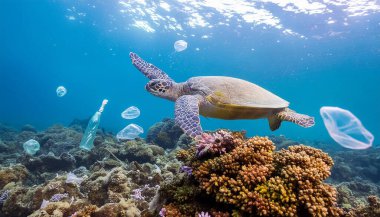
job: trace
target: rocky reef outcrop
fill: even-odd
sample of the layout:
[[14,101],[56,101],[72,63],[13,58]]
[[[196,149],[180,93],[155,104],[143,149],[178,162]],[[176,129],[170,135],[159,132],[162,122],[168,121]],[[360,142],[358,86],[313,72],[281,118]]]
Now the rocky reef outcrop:
[[[173,155],[167,155],[162,147],[148,143],[143,140],[137,140],[118,142],[114,136],[99,129],[94,143],[95,147],[92,151],[79,150],[79,144],[82,134],[78,126],[66,127],[55,125],[39,133],[31,126],[24,127],[19,131],[1,125],[0,139],[4,149],[0,155],[3,160],[0,169],[0,216],[103,216],[142,216],[149,212],[149,204],[153,199],[160,187],[160,183],[168,179],[172,179],[179,169],[180,165]],[[33,157],[23,152],[22,144],[30,138],[37,140],[41,144],[41,148]]]

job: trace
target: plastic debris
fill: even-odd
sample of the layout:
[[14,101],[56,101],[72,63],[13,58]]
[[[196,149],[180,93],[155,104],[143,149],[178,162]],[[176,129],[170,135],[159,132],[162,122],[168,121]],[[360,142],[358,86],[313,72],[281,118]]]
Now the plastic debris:
[[47,207],[47,205],[51,202],[48,200],[43,199],[42,203],[41,204],[40,209],[43,209]]
[[80,185],[83,181],[85,179],[76,176],[74,173],[70,172],[67,175],[66,181],[64,182],[69,183]]
[[338,107],[331,107],[325,106],[320,109],[320,113],[323,119],[326,128],[330,136],[338,143],[342,146],[347,148],[354,149],[364,149],[368,148],[372,146],[374,140],[374,136],[364,127],[359,119],[349,111]]
[[188,44],[187,43],[187,42],[183,40],[179,40],[175,42],[174,45],[175,50],[178,52],[185,51],[183,50],[187,49]]
[[134,119],[140,116],[140,111],[137,107],[133,106],[132,106],[128,108],[121,113],[122,118],[127,119]]
[[138,134],[144,133],[144,132],[143,128],[138,125],[134,124],[130,124],[127,126],[119,132],[116,136],[118,140],[131,140],[136,138],[140,135]]
[[105,106],[108,102],[108,100],[106,99],[104,99],[100,108],[92,117],[89,122],[84,134],[80,143],[80,147],[81,149],[90,150],[93,148],[93,142],[96,136],[96,132],[98,128],[100,121],[101,114],[103,111]]
[[23,148],[26,153],[30,155],[34,155],[36,152],[40,150],[40,145],[36,140],[32,139],[29,140],[23,144]]
[[154,165],[155,169],[152,170],[152,173],[156,173],[161,174],[162,171],[161,170],[159,166],[155,164]]
[[67,91],[67,89],[63,86],[59,86],[58,88],[57,86],[56,92],[58,97],[62,97],[66,95]]

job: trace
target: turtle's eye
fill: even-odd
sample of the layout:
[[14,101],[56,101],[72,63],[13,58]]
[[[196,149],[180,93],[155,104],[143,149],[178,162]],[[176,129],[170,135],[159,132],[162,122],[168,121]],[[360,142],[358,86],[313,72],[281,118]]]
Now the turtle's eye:
[[146,85],[146,89],[150,92],[157,93],[164,93],[168,91],[172,85],[172,83],[170,81],[158,79],[153,79]]

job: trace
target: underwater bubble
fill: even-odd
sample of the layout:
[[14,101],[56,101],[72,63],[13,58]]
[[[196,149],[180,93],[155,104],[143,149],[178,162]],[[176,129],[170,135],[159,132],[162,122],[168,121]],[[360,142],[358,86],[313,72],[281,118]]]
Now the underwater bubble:
[[24,151],[28,154],[30,155],[34,155],[38,150],[39,152],[40,146],[40,144],[36,141],[37,140],[31,139],[29,140],[23,144]]
[[320,113],[323,119],[323,121],[331,137],[338,143],[342,146],[347,148],[354,149],[365,149],[371,147],[374,139],[374,136],[364,127],[359,119],[349,111],[338,107],[331,107],[325,106],[320,108]]
[[121,113],[122,118],[127,119],[134,119],[140,116],[140,111],[137,107],[133,106],[132,106],[128,108]]
[[177,52],[180,52],[186,49],[187,49],[187,45],[188,45],[186,41],[182,40],[179,40],[174,43],[174,47]]
[[144,133],[144,132],[143,128],[138,125],[134,124],[130,124],[127,126],[119,132],[116,136],[118,140],[131,140],[136,138],[140,135],[138,134]]
[[62,96],[66,95],[67,91],[65,87],[63,86],[59,86],[56,90],[57,96],[60,97],[64,97]]

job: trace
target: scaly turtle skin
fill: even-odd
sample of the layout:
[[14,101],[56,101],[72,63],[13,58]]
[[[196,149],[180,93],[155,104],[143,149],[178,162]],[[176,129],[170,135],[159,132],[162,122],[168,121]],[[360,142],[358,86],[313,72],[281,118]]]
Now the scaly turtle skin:
[[134,66],[150,80],[145,87],[147,91],[159,97],[175,101],[175,121],[184,131],[188,135],[194,138],[202,134],[202,128],[200,124],[199,114],[209,117],[224,119],[251,119],[268,118],[271,131],[278,129],[282,121],[289,121],[304,127],[310,127],[314,125],[314,118],[306,115],[296,113],[288,108],[289,102],[264,89],[259,86],[247,81],[235,78],[222,76],[205,76],[193,77],[185,82],[179,83],[174,82],[167,74],[155,66],[143,60],[136,54],[131,52],[130,57]]

